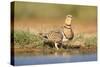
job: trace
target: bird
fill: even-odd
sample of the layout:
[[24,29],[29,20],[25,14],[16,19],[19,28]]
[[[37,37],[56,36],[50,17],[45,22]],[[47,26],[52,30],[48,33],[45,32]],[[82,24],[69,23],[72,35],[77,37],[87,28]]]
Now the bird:
[[74,35],[71,24],[72,24],[72,15],[67,15],[65,21],[64,25],[63,26],[62,30],[57,31],[59,30],[55,31],[57,30],[51,31],[49,32],[44,35],[42,34],[44,38],[44,39],[46,42],[49,41],[53,42],[56,49],[59,50],[59,46],[58,48],[59,43],[61,46],[64,41],[69,41],[73,39]]
[[63,41],[72,40],[74,36],[74,33],[72,29],[72,24],[71,26],[72,22],[72,15],[67,15],[65,20],[65,24],[63,26],[63,32],[62,30],[63,37]]

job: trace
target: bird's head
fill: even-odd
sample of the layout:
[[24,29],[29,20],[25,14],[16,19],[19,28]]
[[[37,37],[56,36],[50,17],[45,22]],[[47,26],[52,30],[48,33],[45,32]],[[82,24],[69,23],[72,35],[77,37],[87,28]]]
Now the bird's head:
[[65,24],[70,25],[71,25],[72,17],[72,15],[67,15],[65,20]]

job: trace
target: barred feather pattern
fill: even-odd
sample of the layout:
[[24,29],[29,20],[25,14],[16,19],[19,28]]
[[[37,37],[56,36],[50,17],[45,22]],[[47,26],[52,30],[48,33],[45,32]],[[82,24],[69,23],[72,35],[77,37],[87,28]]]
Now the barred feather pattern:
[[61,32],[59,31],[52,31],[50,32],[49,32],[47,36],[49,41],[52,41],[57,43],[61,43],[63,38],[63,36]]
[[71,27],[69,28],[64,28],[63,30],[64,36],[67,38],[65,39],[72,40],[74,36],[74,33]]

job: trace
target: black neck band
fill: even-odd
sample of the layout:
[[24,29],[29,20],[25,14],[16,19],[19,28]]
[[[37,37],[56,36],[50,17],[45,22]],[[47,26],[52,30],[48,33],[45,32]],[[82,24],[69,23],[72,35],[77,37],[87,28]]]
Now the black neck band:
[[71,27],[69,28],[66,26],[64,26],[64,28],[71,29]]
[[67,26],[71,26],[71,23],[70,25],[66,24],[65,25]]

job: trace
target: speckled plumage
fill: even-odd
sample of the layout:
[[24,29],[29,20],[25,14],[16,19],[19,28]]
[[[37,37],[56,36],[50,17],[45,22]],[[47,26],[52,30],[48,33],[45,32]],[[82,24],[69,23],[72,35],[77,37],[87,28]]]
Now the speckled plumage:
[[71,25],[72,15],[67,15],[65,21],[65,23],[62,30],[60,31],[51,31],[46,35],[46,39],[48,39],[48,41],[51,41],[55,43],[55,46],[57,50],[59,49],[58,46],[58,44],[64,42],[62,41],[72,40],[74,36],[74,35]]
[[48,40],[59,43],[60,42],[62,42],[63,36],[61,32],[59,31],[52,31],[50,32],[49,32],[47,36],[48,38]]

